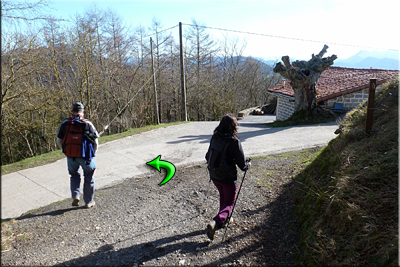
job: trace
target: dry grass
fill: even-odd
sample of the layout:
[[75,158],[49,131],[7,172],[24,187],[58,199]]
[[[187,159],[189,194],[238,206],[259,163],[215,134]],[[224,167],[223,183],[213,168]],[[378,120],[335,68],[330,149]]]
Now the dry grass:
[[362,106],[348,114],[340,124],[341,134],[329,144],[313,162],[296,177],[299,183],[296,199],[297,203],[297,214],[301,231],[301,239],[298,246],[300,253],[299,262],[308,265],[374,265],[389,266],[398,265],[398,90],[398,80],[390,83],[384,91],[376,99],[372,132],[369,136],[365,133],[366,107]]

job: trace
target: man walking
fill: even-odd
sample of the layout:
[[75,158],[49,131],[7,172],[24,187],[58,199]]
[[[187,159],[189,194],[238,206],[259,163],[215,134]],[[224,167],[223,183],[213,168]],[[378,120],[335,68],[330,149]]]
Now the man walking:
[[77,102],[72,105],[72,117],[65,119],[61,124],[57,136],[57,144],[62,148],[63,152],[67,157],[67,161],[68,171],[70,175],[70,186],[72,198],[73,199],[72,206],[79,206],[81,194],[80,188],[81,178],[79,167],[82,167],[84,176],[83,197],[86,209],[95,206],[94,196],[95,186],[95,181],[93,175],[96,168],[95,154],[98,147],[98,139],[99,135],[92,122],[84,118],[84,107],[82,103]]

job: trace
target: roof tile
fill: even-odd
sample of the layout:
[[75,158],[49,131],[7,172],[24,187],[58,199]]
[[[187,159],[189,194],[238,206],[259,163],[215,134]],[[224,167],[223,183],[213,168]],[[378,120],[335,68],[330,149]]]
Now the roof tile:
[[[318,93],[318,101],[326,100],[338,96],[370,87],[369,86],[370,79],[375,78],[377,79],[377,85],[384,83],[388,80],[399,76],[399,70],[368,69],[361,69],[338,67],[333,67],[331,66],[322,73],[316,85],[316,89]],[[285,82],[274,86],[268,89],[269,92],[277,93],[289,96],[294,97],[294,92],[290,84],[290,81],[286,80]]]

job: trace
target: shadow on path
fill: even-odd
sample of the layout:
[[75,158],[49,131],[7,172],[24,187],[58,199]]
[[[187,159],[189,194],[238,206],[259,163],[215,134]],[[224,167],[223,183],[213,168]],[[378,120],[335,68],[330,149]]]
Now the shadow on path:
[[[241,132],[240,129],[241,125],[239,128],[239,138],[241,142],[244,142],[246,139],[269,134],[273,134],[283,130],[287,130],[295,127],[272,128],[269,128],[264,125],[266,124],[245,123],[243,127],[252,128],[258,129],[259,130]],[[211,133],[207,135],[191,135],[181,136],[177,138],[180,140],[167,142],[167,144],[176,144],[194,141],[196,142],[205,143],[209,143],[211,139],[212,135],[212,133]]]
[[70,211],[83,209],[87,209],[83,206],[79,206],[81,207],[73,207],[64,209],[54,210],[49,212],[34,214],[36,212],[34,211],[27,212],[29,213],[16,218],[11,218],[3,219],[2,222],[7,222],[12,220],[21,221],[27,219],[38,217],[51,216],[58,216]]
[[97,262],[102,266],[127,266],[136,265],[156,258],[161,257],[176,251],[180,251],[182,253],[189,253],[205,247],[209,245],[209,241],[201,243],[184,241],[179,243],[169,244],[180,240],[200,235],[204,235],[204,230],[199,230],[188,233],[164,238],[139,244],[126,248],[118,250],[114,250],[114,244],[107,244],[99,248],[98,251],[87,256],[65,262],[56,266],[68,266],[72,265],[81,266],[95,266]]
[[[266,124],[268,123],[248,122],[240,122],[239,131],[239,138],[243,143],[247,139],[270,134],[274,134],[281,131],[291,130],[295,128],[301,129],[302,128],[337,125],[338,123],[335,121],[326,123],[309,125],[304,125],[281,127],[271,127]],[[210,132],[210,134],[204,135],[190,135],[182,136],[178,137],[179,140],[167,142],[167,144],[177,144],[181,143],[194,141],[202,143],[209,143],[211,139],[213,132]],[[249,131],[245,130],[241,131],[241,128],[254,128],[254,130]]]
[[[170,263],[174,255],[184,255],[191,265],[208,265],[235,264],[244,265],[248,264],[257,265],[289,266],[293,265],[292,255],[295,251],[296,232],[293,221],[293,209],[292,190],[294,186],[294,181],[283,186],[282,193],[271,203],[252,210],[238,211],[235,217],[235,225],[228,227],[225,243],[221,243],[222,233],[211,243],[207,241],[196,241],[204,238],[195,238],[206,234],[205,230],[192,230],[191,232],[149,241],[121,249],[117,248],[118,244],[124,240],[111,244],[105,244],[96,251],[86,256],[64,262],[55,266],[126,266],[139,265],[160,258],[168,256]],[[240,222],[257,214],[267,214],[265,220],[259,223],[255,223],[254,227],[247,229],[239,226]],[[239,242],[246,242],[247,246],[242,246],[243,248],[232,253],[227,252],[229,246],[234,246]],[[216,255],[224,255],[220,258],[207,256],[212,254]],[[247,264],[245,260],[251,255],[252,261]],[[133,240],[144,233],[127,238]],[[169,225],[154,229],[148,232],[156,231]],[[219,254],[221,250],[229,253]],[[176,265],[180,258],[176,257]],[[196,217],[185,219],[190,220]]]

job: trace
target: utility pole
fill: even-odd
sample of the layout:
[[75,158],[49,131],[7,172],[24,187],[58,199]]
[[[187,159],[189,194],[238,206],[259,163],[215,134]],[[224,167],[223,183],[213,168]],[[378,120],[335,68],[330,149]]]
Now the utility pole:
[[183,121],[187,121],[187,116],[186,97],[185,78],[184,58],[183,51],[182,24],[183,23],[179,22],[179,29],[180,49],[180,60],[181,80],[181,96],[182,94],[181,101],[182,105],[181,106],[181,120]]
[[155,120],[158,123],[156,124],[160,124],[159,118],[158,105],[157,95],[156,86],[156,80],[154,66],[153,48],[153,42],[151,36],[150,39],[151,54],[152,64],[152,74],[153,78],[154,94],[155,98],[154,102]]

